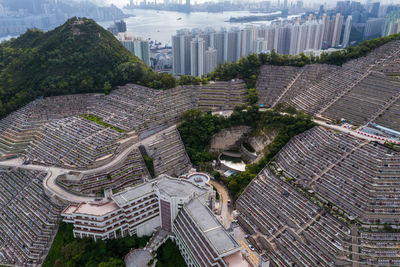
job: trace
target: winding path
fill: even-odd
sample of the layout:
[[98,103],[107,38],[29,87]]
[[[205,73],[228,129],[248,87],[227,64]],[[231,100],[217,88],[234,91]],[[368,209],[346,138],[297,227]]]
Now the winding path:
[[[82,195],[78,195],[73,193],[58,185],[56,181],[57,177],[63,174],[68,173],[73,170],[59,167],[55,167],[38,165],[32,164],[24,165],[22,159],[17,158],[13,159],[4,161],[0,161],[0,167],[15,167],[30,170],[38,171],[47,172],[47,175],[43,181],[43,185],[46,191],[57,197],[65,202],[71,202],[75,203],[88,202],[94,201],[95,197],[91,197]],[[141,145],[146,145],[150,143],[155,141],[158,136],[177,127],[173,125],[159,132],[133,144],[120,153],[112,160],[106,164],[97,168],[81,171],[81,173],[88,174],[100,172],[109,168],[119,163],[125,159],[133,150],[137,148]]]
[[[14,167],[31,170],[47,172],[47,175],[43,181],[43,185],[47,192],[65,202],[70,202],[77,203],[94,201],[95,197],[80,195],[75,194],[58,185],[56,181],[57,177],[63,174],[69,173],[72,169],[68,169],[59,167],[36,165],[34,164],[24,165],[22,160],[18,158],[4,161],[0,161],[0,167]],[[142,140],[135,143],[128,147],[116,156],[109,162],[102,166],[92,169],[85,170],[80,172],[84,174],[89,174],[103,171],[108,169],[124,160],[133,150],[138,148],[141,145],[146,145],[155,141],[158,136],[173,129],[177,126],[173,125]],[[352,130],[339,126],[333,125],[329,125],[325,122],[320,120],[312,120],[317,124],[329,128],[353,135],[353,136],[371,141],[380,141],[378,140],[361,135]],[[233,219],[225,214],[227,214],[227,203],[224,203],[225,209],[223,213],[224,221],[229,221]],[[225,195],[225,198],[223,195],[223,201],[227,201],[230,197]],[[220,193],[224,194],[223,189]]]

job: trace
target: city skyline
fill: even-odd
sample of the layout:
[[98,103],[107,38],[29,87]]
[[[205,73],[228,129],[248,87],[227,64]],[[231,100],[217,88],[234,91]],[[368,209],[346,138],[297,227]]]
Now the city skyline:
[[[203,29],[185,29],[177,30],[177,34],[172,36],[172,47],[173,67],[172,71],[174,75],[183,75],[202,76],[214,70],[217,66],[226,62],[236,62],[241,58],[253,53],[269,52],[273,50],[280,54],[285,54],[296,55],[308,51],[308,53],[317,53],[323,48],[335,48],[342,44],[346,46],[348,43],[351,19],[346,21],[345,33],[347,40],[342,41],[342,26],[344,23],[344,17],[338,13],[334,16],[330,17],[325,14],[318,20],[311,15],[305,20],[297,20],[269,25],[248,25],[242,28],[237,27],[233,27],[229,29],[223,28],[217,30],[210,27]],[[215,56],[206,56],[206,51],[210,48],[214,50]]]
[[[118,7],[122,7],[129,4],[131,0],[90,0],[102,5],[107,5],[114,4],[118,6]],[[324,5],[330,5],[334,6],[336,4],[337,0],[321,1],[323,2],[316,0],[301,0],[307,5],[313,6],[318,4],[319,5],[323,4]],[[217,3],[222,1],[220,0],[211,1],[209,0],[199,0],[195,1],[192,1],[192,4],[198,3],[199,4],[208,2],[212,2]],[[378,1],[382,4],[397,4],[399,3],[395,0],[380,0]],[[228,2],[237,3],[250,3],[263,2],[261,1],[256,1],[258,0],[250,1],[237,1],[233,0]],[[153,0],[152,2],[156,1],[160,3],[170,2],[170,0]],[[370,0],[361,0],[357,2],[359,2],[365,4]],[[282,1],[278,0],[274,0],[269,2],[274,3],[283,2],[283,0]],[[142,1],[143,0],[133,0],[134,3],[138,3]],[[298,1],[292,1],[288,0],[288,3],[294,3]],[[79,1],[86,1],[84,0],[76,0]]]

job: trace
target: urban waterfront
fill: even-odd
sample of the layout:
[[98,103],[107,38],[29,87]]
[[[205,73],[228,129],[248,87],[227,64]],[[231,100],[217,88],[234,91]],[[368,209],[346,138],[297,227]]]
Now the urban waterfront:
[[[212,27],[216,29],[223,27],[227,28],[236,26],[240,27],[251,24],[257,25],[264,24],[270,24],[270,21],[259,21],[252,23],[231,23],[226,21],[231,17],[236,17],[256,15],[251,13],[248,11],[239,11],[215,13],[199,12],[186,13],[165,11],[147,10],[141,9],[131,10],[123,9],[124,13],[135,15],[124,20],[127,25],[127,31],[131,33],[135,36],[141,37],[145,39],[149,39],[169,45],[171,44],[171,36],[175,34],[177,29],[188,28],[188,29],[199,28]],[[105,28],[109,27],[115,21],[97,21],[98,24]],[[7,40],[13,37],[19,37],[17,36],[5,36],[0,37],[0,41]]]
[[[226,27],[243,26],[251,23],[234,23],[226,22],[231,17],[235,17],[255,15],[247,11],[241,11],[217,13],[196,12],[190,13],[172,12],[166,11],[144,10],[140,9],[132,10],[123,9],[124,13],[136,15],[125,19],[127,26],[127,32],[129,32],[136,36],[139,36],[145,39],[149,38],[154,41],[160,42],[163,44],[171,44],[171,36],[175,34],[177,29],[187,28],[189,29],[211,27],[218,29],[221,27]],[[98,23],[105,28],[113,24],[113,21],[106,21]],[[253,24],[270,24],[269,20],[264,22],[258,22]]]

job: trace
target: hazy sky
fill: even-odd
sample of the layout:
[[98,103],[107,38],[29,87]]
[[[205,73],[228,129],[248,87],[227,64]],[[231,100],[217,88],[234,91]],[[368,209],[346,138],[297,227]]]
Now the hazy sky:
[[[120,7],[121,7],[129,3],[129,0],[90,0],[96,2],[99,4],[105,5],[114,4]],[[319,5],[323,4],[328,5],[335,5],[337,1],[335,0],[302,0],[305,4],[312,5]],[[372,0],[373,2],[378,1],[382,3],[380,4],[387,4],[391,3],[396,4],[400,4],[400,0]],[[210,1],[211,0],[192,0],[193,2],[197,1],[199,3]],[[289,4],[291,2],[297,2],[297,0],[288,0]],[[362,4],[366,2],[366,0],[359,0]],[[277,0],[269,0],[272,2],[277,2]],[[248,0],[250,2],[255,2],[255,0]],[[157,2],[162,2],[162,0],[157,0]],[[143,1],[141,0],[134,0],[134,2],[137,1]],[[242,1],[246,1],[247,0],[242,0]],[[155,0],[151,0],[149,1],[153,1]]]

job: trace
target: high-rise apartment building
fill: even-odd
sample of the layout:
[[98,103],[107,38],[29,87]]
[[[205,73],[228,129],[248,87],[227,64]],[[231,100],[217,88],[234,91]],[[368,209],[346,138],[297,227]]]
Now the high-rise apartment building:
[[210,73],[210,72],[214,71],[217,66],[217,50],[214,48],[209,47],[204,53],[204,74]]
[[204,75],[204,69],[205,71],[204,62],[205,42],[202,38],[198,37],[192,39],[190,46],[190,52],[191,70],[190,75],[195,76],[200,76]]
[[293,39],[293,45],[295,45],[295,43],[297,47],[296,50],[292,51],[291,54],[298,54],[307,49],[307,43],[308,29],[307,25],[303,24],[304,25],[300,25],[298,30],[299,30],[297,42],[295,40],[297,39]]
[[215,48],[217,52],[217,65],[222,64],[226,61],[224,59],[225,47],[225,43],[226,29],[222,29],[221,31],[215,33],[214,36],[213,40],[214,40],[213,48]]
[[345,47],[347,47],[349,43],[351,30],[352,26],[352,16],[348,16],[346,20],[344,33],[343,36],[342,46]]
[[372,18],[368,19],[365,25],[364,32],[364,39],[369,39],[379,37],[382,35],[383,30],[385,22],[385,19],[381,18]]
[[224,62],[235,62],[239,60],[240,59],[241,49],[241,32],[239,28],[233,28],[229,31],[225,33],[224,42],[225,40],[224,51]]
[[116,36],[117,35],[120,33],[126,32],[127,29],[125,21],[121,20],[122,21],[118,21],[114,22],[114,24],[108,27],[107,30],[112,33],[112,34]]
[[388,13],[385,20],[385,24],[382,36],[387,36],[395,33],[399,33],[400,31],[400,10],[395,10],[388,12]]
[[332,42],[333,32],[333,28],[334,24],[332,20],[325,14],[324,14],[322,18],[322,20],[324,25],[324,29],[323,46],[325,48],[330,47]]
[[255,27],[253,26],[246,26],[245,28],[241,30],[241,49],[240,56],[243,57],[249,55],[252,51],[252,44],[255,39],[256,34],[255,33]]
[[131,52],[140,59],[147,65],[150,66],[150,46],[148,41],[143,40],[143,39],[138,37],[134,37],[132,34],[126,33],[119,33],[117,37],[118,39],[125,48]]
[[277,26],[269,26],[266,32],[266,37],[265,37],[267,44],[267,49],[270,50],[274,49],[275,51],[277,50],[278,42],[278,37],[279,27]]
[[306,50],[312,49],[313,50],[320,50],[322,46],[323,34],[323,24],[317,21],[313,20],[302,24],[295,23],[297,24],[289,26],[290,33],[290,37],[289,54],[299,54]]
[[263,52],[266,51],[266,41],[262,38],[257,38],[252,44],[252,52],[258,54]]
[[373,3],[372,3],[370,7],[370,11],[369,13],[371,17],[373,17],[377,18],[379,14],[380,4],[380,2],[375,2]]
[[331,18],[325,14],[321,17],[321,22],[324,26],[323,44],[323,48],[333,47],[337,47],[340,43],[342,29],[343,21],[344,17],[339,13],[337,13],[335,17]]
[[[218,31],[208,27],[204,30],[198,29],[177,31],[177,34],[172,37],[173,62],[173,71],[174,75],[190,75],[200,76],[214,70],[217,66],[226,62],[236,62],[241,58],[253,53],[259,53],[274,50],[278,53],[283,54],[299,54],[306,50],[319,50],[334,46],[338,46],[341,39],[341,32],[343,21],[343,17],[338,13],[333,19],[324,14],[321,20],[317,20],[315,16],[308,16],[307,20],[303,20],[299,19],[294,22],[280,22],[272,25],[248,26],[242,29],[235,27],[228,30],[224,28]],[[346,21],[348,26],[346,29],[351,29],[351,17]]]
[[389,24],[388,27],[387,35],[395,34],[396,33],[400,33],[400,19],[396,20],[398,21],[394,21]]
[[277,38],[275,41],[276,52],[280,54],[287,54],[289,53],[290,41],[290,28],[285,26],[279,26],[277,30]]
[[190,47],[193,36],[188,29],[181,29],[183,30],[178,30],[176,35],[172,36],[172,43],[173,65],[173,73],[176,75],[190,75],[191,71],[190,54]]
[[336,17],[332,20],[334,21],[332,41],[331,46],[333,47],[337,47],[340,43],[341,34],[343,22],[343,15],[342,17],[340,13],[337,13]]

